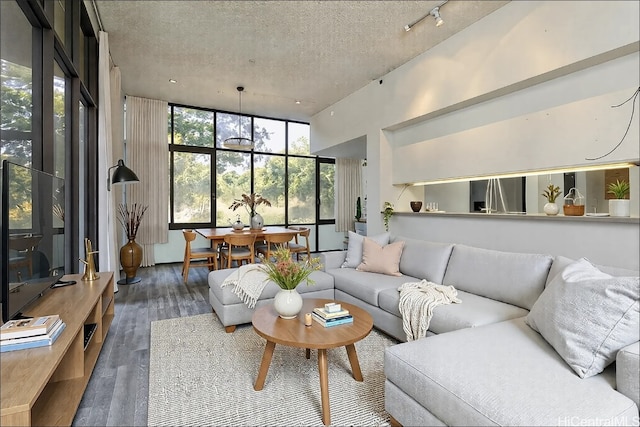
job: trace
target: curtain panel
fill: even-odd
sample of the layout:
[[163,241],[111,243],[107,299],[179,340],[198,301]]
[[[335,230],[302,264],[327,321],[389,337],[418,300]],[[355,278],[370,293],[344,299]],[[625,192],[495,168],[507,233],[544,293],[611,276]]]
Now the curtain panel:
[[126,95],[126,148],[128,156],[127,166],[135,172],[140,180],[139,184],[127,186],[127,201],[129,206],[135,203],[148,207],[140,224],[136,240],[143,248],[143,256],[141,267],[155,265],[154,244],[168,243],[168,152],[167,131],[168,103],[164,101],[148,99]]
[[[120,86],[119,69],[115,66],[112,70],[109,54],[108,32],[99,31],[98,87],[98,149],[99,157],[98,168],[98,214],[98,246],[94,245],[94,250],[98,248],[98,265],[99,271],[111,271],[116,272],[120,271],[118,254],[119,250],[116,239],[117,229],[115,203],[115,193],[107,191],[108,168],[113,165],[113,139],[119,137],[114,132],[112,117],[113,105],[118,102],[112,98],[114,94],[120,92]],[[117,280],[114,280],[114,292],[118,291]]]
[[336,158],[335,185],[335,193],[336,201],[335,206],[336,232],[354,231],[355,212],[357,199],[361,194],[362,184],[362,179],[361,160],[355,159]]

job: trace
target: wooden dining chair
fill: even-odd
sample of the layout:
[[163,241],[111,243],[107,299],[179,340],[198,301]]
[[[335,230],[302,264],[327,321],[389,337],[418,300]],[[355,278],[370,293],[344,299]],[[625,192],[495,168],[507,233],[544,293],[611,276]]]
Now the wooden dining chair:
[[[289,229],[296,230],[298,231],[294,238],[294,242],[289,243],[289,249],[291,253],[295,253],[298,261],[300,260],[300,254],[306,253],[308,258],[310,257],[310,249],[309,240],[310,230],[308,227],[296,226],[290,226]],[[305,244],[301,244],[299,241],[299,237],[305,239]]]
[[226,259],[227,268],[231,268],[232,264],[232,261],[236,261],[239,267],[245,261],[248,263],[255,263],[255,245],[256,233],[238,234],[233,234],[233,233],[224,236],[226,247],[220,251],[221,263],[224,265]]
[[261,254],[267,259],[271,259],[274,251],[281,247],[289,248],[289,244],[292,240],[295,234],[289,233],[274,233],[272,234],[266,234],[264,237],[265,241],[265,245],[257,248],[256,251]]
[[[211,248],[192,248],[191,243],[196,239],[196,232],[192,230],[183,230],[183,234],[185,241],[185,248],[182,275],[186,284],[188,280],[189,270],[192,267],[208,267],[210,271],[218,268],[218,263],[217,259],[218,255],[217,251]],[[203,262],[198,262],[192,263],[192,261],[205,261]]]

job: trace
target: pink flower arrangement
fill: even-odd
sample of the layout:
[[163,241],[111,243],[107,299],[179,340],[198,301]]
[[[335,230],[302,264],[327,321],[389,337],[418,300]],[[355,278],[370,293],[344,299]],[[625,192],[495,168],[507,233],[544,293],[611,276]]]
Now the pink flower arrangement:
[[264,269],[269,279],[276,283],[281,289],[292,290],[296,288],[302,281],[306,280],[308,285],[316,283],[308,277],[313,271],[320,270],[322,266],[318,258],[310,257],[303,262],[298,262],[294,261],[289,250],[283,247],[279,247],[274,253],[274,261],[262,257],[262,262],[265,267]]

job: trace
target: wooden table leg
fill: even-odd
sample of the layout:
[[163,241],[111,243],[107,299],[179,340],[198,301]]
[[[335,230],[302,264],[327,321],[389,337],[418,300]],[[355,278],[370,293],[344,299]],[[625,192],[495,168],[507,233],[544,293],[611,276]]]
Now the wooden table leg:
[[321,394],[322,414],[322,420],[325,425],[330,425],[330,418],[331,420],[328,386],[328,374],[327,349],[318,349],[318,362],[320,381]]
[[258,391],[262,390],[264,385],[265,381],[270,365],[273,353],[275,346],[275,342],[267,341],[263,355],[257,379],[254,386],[254,390]]
[[363,377],[361,371],[357,354],[354,344],[350,344],[346,346],[347,353],[352,369],[352,373],[355,380],[361,382],[363,381]]

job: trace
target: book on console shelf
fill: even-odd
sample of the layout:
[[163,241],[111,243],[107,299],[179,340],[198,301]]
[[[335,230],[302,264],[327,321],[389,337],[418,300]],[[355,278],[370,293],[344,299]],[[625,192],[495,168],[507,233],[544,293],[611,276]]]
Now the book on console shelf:
[[[64,322],[60,321],[55,328],[46,334],[37,336],[4,340],[0,342],[0,352],[6,352],[46,346],[51,346],[57,339],[67,326]],[[20,341],[32,338],[38,338],[30,341]],[[20,342],[13,342],[18,341]]]
[[312,311],[312,319],[320,324],[325,327],[330,327],[345,324],[353,323],[353,318],[351,314],[335,318],[329,319],[325,319],[320,316],[316,313]]
[[46,334],[53,329],[60,320],[59,315],[48,315],[32,318],[11,320],[7,322],[0,327],[0,341],[11,339],[42,335]]
[[346,316],[350,314],[348,310],[346,309],[341,309],[340,311],[330,312],[326,310],[327,309],[321,307],[313,308],[313,312],[325,319],[330,319],[342,317]]

